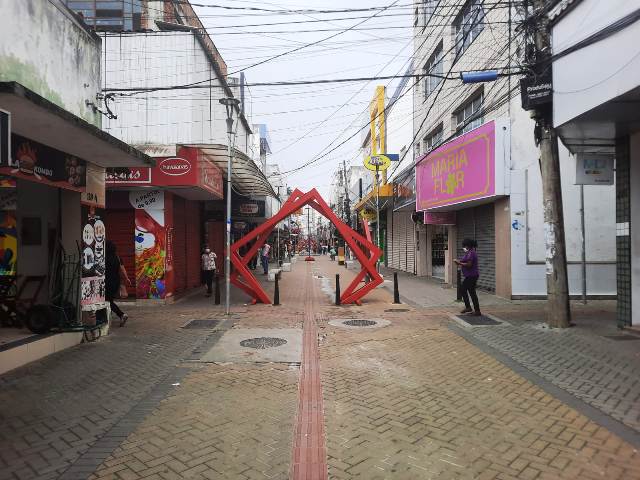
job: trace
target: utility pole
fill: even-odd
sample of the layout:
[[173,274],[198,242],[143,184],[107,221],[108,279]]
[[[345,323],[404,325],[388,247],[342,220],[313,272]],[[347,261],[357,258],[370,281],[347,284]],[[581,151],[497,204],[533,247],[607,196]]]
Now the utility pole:
[[[567,270],[567,262],[565,238],[561,181],[557,133],[553,127],[552,104],[548,102],[533,109],[532,116],[536,121],[536,141],[540,149],[540,164],[543,188],[543,203],[546,255],[547,303],[547,324],[553,328],[566,328],[570,326],[571,316]],[[534,36],[535,52],[533,70],[536,75],[542,76],[549,73],[551,68],[551,50],[549,20],[546,14],[547,0],[533,0],[534,12]]]

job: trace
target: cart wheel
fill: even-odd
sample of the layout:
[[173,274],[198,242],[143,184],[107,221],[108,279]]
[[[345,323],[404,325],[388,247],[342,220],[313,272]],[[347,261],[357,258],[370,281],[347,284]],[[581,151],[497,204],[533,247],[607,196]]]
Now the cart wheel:
[[34,333],[41,334],[48,332],[51,328],[52,324],[52,317],[50,308],[45,305],[35,305],[28,310],[25,316],[25,323],[28,329]]

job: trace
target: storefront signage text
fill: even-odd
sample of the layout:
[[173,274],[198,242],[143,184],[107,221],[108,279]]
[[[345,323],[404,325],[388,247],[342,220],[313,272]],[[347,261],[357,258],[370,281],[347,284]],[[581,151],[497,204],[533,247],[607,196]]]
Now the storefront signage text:
[[435,150],[419,161],[416,168],[417,184],[417,209],[422,210],[449,205],[491,196],[495,193],[495,122],[490,122],[465,134]]
[[151,184],[151,172],[149,167],[134,167],[132,168],[117,168],[107,169],[106,174],[106,184]]
[[163,174],[171,176],[180,176],[188,174],[191,170],[192,167],[191,162],[183,158],[168,158],[162,160],[158,163],[157,167]]

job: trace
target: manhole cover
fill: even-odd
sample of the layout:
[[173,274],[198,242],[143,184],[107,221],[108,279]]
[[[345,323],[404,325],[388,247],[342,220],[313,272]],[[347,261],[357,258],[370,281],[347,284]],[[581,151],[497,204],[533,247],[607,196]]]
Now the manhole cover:
[[386,312],[407,312],[411,311],[409,309],[401,308],[391,308],[393,309],[389,309],[383,310]]
[[373,326],[377,324],[377,322],[372,320],[367,320],[355,319],[353,320],[349,320],[342,322],[346,325],[354,327],[368,327]]
[[182,328],[191,329],[208,329],[215,328],[219,324],[219,320],[203,319],[195,319],[197,320],[192,320],[186,323]]
[[457,318],[470,325],[475,326],[484,326],[501,325],[501,323],[487,316],[482,315],[480,316],[457,316]]
[[281,346],[287,343],[286,339],[281,338],[269,337],[258,337],[244,340],[239,343],[243,347],[258,349],[264,349]]
[[638,336],[627,334],[623,334],[619,335],[607,335],[603,337],[616,341],[638,340],[640,340],[640,337]]

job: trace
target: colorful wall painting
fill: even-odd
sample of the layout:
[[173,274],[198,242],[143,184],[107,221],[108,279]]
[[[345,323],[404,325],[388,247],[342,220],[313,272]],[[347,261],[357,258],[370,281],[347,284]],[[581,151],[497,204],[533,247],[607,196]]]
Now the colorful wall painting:
[[134,235],[135,247],[135,265],[136,299],[164,299],[167,293],[166,284],[167,230],[165,225],[164,198],[164,192],[159,190],[130,191],[129,201],[135,209],[135,231]]
[[105,302],[105,278],[106,262],[105,253],[106,231],[104,220],[104,210],[93,206],[83,205],[81,209],[82,215],[82,240],[81,263],[82,267],[81,276],[81,294],[80,303],[83,310],[92,310],[102,307]]
[[17,206],[17,191],[15,187],[15,182],[5,177],[0,179],[5,188],[0,188],[0,276],[15,276],[17,273],[17,218],[16,214]]

